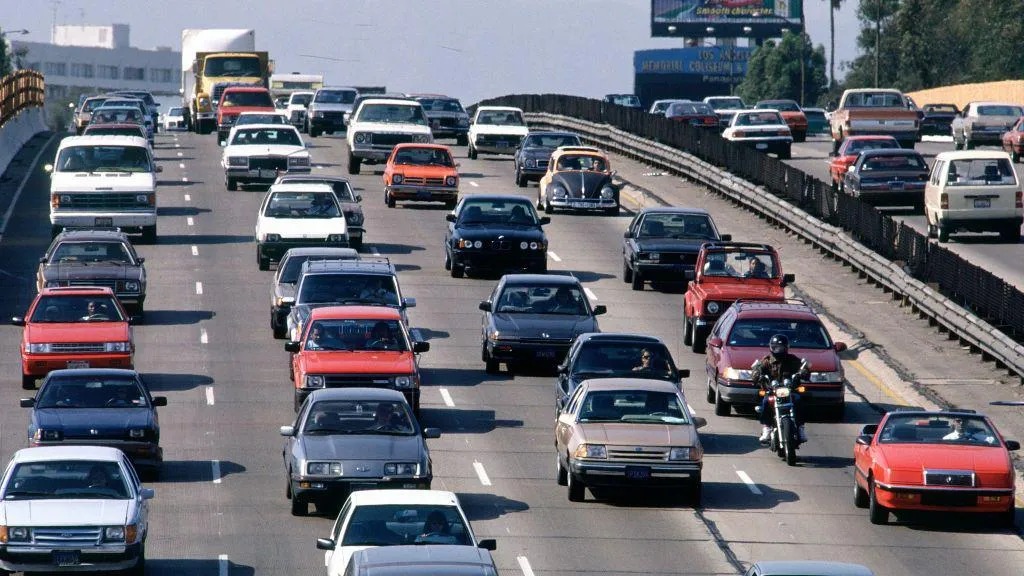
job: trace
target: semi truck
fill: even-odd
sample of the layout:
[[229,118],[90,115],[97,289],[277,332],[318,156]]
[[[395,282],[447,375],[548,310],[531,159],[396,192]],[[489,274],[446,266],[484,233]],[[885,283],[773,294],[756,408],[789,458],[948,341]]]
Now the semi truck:
[[180,91],[186,126],[194,132],[207,135],[216,128],[216,104],[224,88],[231,85],[253,85],[267,88],[272,67],[267,51],[255,51],[255,29],[185,29],[182,33],[182,79]]

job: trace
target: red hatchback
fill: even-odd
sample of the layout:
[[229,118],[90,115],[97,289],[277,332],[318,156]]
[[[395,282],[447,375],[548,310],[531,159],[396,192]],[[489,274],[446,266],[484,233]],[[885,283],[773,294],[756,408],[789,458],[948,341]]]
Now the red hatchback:
[[751,408],[760,402],[757,385],[751,380],[751,367],[754,362],[768,353],[768,342],[773,335],[780,334],[787,336],[790,343],[790,353],[809,362],[811,373],[805,384],[806,391],[802,394],[801,405],[806,408],[824,409],[832,419],[841,420],[845,406],[844,393],[844,373],[838,353],[846,349],[846,343],[833,342],[818,316],[807,304],[800,300],[772,301],[738,300],[717,321],[708,339],[706,358],[707,386],[707,401],[715,405],[715,413],[720,416],[729,415],[732,405],[745,405]]
[[843,142],[837,153],[829,155],[829,168],[832,185],[834,189],[842,190],[845,174],[856,161],[860,153],[866,150],[877,149],[896,149],[900,148],[899,142],[891,136],[879,135],[848,136]]
[[22,389],[34,389],[36,380],[44,377],[52,370],[74,368],[133,368],[134,345],[128,316],[109,287],[56,287],[42,289],[31,304],[25,317],[12,317],[12,324],[24,327],[21,347]]

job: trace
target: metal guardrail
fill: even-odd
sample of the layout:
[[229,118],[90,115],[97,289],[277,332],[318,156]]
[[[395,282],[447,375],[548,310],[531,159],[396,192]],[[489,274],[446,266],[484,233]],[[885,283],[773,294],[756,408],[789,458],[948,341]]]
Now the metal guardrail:
[[44,103],[45,91],[44,78],[42,74],[33,70],[18,70],[0,80],[0,127],[28,107],[42,107]]
[[799,170],[757,151],[733,145],[716,133],[710,133],[649,114],[583,98],[558,95],[514,95],[479,103],[522,107],[531,123],[575,131],[589,140],[624,155],[653,164],[702,183],[807,238],[821,248],[871,277],[874,281],[1024,380],[1024,347],[1010,336],[1024,336],[1024,293],[984,269],[965,260],[899,221]]

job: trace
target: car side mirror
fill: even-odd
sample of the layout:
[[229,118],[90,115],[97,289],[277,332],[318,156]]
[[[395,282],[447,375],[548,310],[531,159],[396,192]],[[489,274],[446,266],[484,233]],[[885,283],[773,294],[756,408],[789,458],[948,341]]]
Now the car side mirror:
[[154,171],[157,173],[162,173],[163,171],[163,167],[160,165],[156,165]]
[[693,420],[694,426],[699,429],[705,427],[708,423],[706,418],[695,416],[694,415]]
[[677,373],[678,373],[680,379],[685,378],[689,378],[691,375],[691,371],[688,369],[677,369]]
[[1020,449],[1020,443],[1015,440],[1005,440],[1005,444],[1008,451],[1016,451]]
[[563,375],[567,374],[568,372],[568,365],[566,364],[561,364],[556,367],[556,369],[558,374]]
[[720,240],[724,242],[728,242],[732,241],[732,235],[730,234],[720,234]]
[[140,497],[144,500],[152,500],[155,496],[155,490],[151,488],[141,488],[140,493]]
[[362,202],[362,196],[360,195],[356,195],[355,198],[356,202]]
[[287,297],[287,296],[281,298],[281,303],[284,305],[292,305],[296,302],[294,297]]
[[866,446],[870,445],[873,435],[868,435],[862,434],[857,436],[855,440],[856,444]]
[[134,325],[138,324],[142,322],[143,318],[141,315],[131,315],[128,320],[130,324]]
[[153,396],[151,402],[153,407],[163,407],[167,406],[168,402],[167,397],[163,396]]
[[456,215],[453,213],[450,213],[446,214],[445,219],[448,222],[452,222],[452,223],[456,222]]
[[34,407],[35,403],[34,398],[23,398],[19,400],[19,406],[22,408],[30,408]]
[[295,430],[294,426],[288,425],[286,426],[280,426],[279,431],[280,435],[286,437],[291,437],[295,435]]
[[425,341],[417,341],[412,344],[412,349],[414,353],[424,353],[429,351],[430,347],[430,343]]
[[284,349],[288,352],[292,352],[296,353],[300,351],[300,343],[296,341],[289,341],[284,344]]
[[632,237],[632,234],[630,230],[626,230],[623,234],[623,238],[628,239]]
[[842,342],[835,342],[833,347],[836,352],[841,352],[846,351],[848,347],[846,343]]
[[551,223],[551,218],[547,216],[546,216],[539,218],[539,223],[542,227],[543,226]]
[[139,257],[137,260],[139,264],[143,264],[145,261],[145,257]]
[[723,340],[718,337],[714,337],[708,340],[708,345],[712,347],[717,348],[721,347],[723,344]]
[[441,437],[441,430],[438,428],[431,427],[429,428],[423,428],[422,433],[423,437],[429,439],[436,439]]
[[320,550],[326,550],[331,551],[335,550],[336,546],[334,539],[322,538],[318,538],[316,541],[316,548]]
[[225,141],[221,141],[219,144],[219,146],[223,148],[228,146],[226,139]]
[[607,313],[607,309],[606,305],[598,305],[594,307],[593,311],[593,315],[602,315]]
[[488,312],[492,311],[492,307],[491,302],[487,301],[483,301],[481,302],[480,302],[478,307],[480,311]]
[[859,434],[861,435],[872,436],[877,432],[878,428],[878,424],[868,424],[863,426]]
[[795,282],[795,275],[791,273],[789,274],[784,274],[783,276],[782,285],[784,286],[792,283]]
[[43,263],[43,264],[47,262],[47,258],[44,256],[39,258],[39,263]]
[[403,298],[401,303],[403,308],[409,308],[416,307],[417,302],[415,298]]
[[11,324],[17,326],[25,326],[25,321],[23,317],[18,317],[16,316],[11,318]]
[[497,546],[496,545],[496,539],[483,539],[478,542],[478,548],[479,548],[491,551],[495,551]]

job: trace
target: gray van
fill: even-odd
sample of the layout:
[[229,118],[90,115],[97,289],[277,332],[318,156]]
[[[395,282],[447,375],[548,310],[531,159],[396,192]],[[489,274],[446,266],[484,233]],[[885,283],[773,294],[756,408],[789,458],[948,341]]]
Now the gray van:
[[345,576],[497,576],[498,572],[489,551],[473,546],[437,544],[433,545],[416,545],[384,546],[364,549],[353,553],[345,572]]

